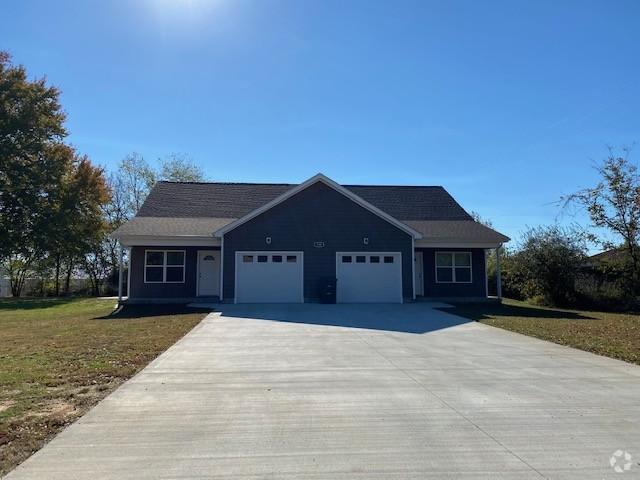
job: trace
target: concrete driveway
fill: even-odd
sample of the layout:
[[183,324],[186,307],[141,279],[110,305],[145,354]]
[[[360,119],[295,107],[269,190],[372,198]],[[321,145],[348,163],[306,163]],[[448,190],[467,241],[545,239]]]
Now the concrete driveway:
[[[353,305],[222,306],[223,312],[211,314],[194,330],[9,475],[9,479],[280,479],[567,479],[640,478],[640,367],[481,325],[433,309],[427,304]],[[616,450],[628,451],[633,457],[626,472],[618,475],[608,463]],[[614,464],[625,470],[624,455]]]

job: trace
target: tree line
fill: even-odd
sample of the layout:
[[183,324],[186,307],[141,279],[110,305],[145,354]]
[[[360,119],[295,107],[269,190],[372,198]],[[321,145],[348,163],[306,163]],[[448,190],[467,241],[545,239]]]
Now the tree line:
[[[637,165],[630,160],[630,149],[624,148],[619,153],[610,147],[608,156],[594,167],[599,179],[595,185],[562,197],[558,203],[561,208],[571,213],[584,212],[590,220],[590,224],[586,226],[575,224],[568,227],[554,225],[531,228],[524,232],[516,246],[504,250],[502,265],[503,292],[505,296],[551,306],[569,306],[615,309],[636,309],[640,307],[640,178]],[[493,257],[488,266],[492,287],[496,287],[496,265]],[[600,255],[588,257],[589,245],[595,245],[606,252]]]
[[16,297],[22,294],[29,279],[40,279],[40,294],[70,294],[72,278],[80,276],[88,279],[92,295],[103,293],[105,285],[113,285],[117,272],[119,255],[117,243],[107,235],[135,215],[155,182],[159,180],[182,181],[204,181],[203,171],[184,155],[172,154],[160,160],[158,167],[151,166],[141,155],[133,153],[122,159],[115,171],[108,173],[66,141],[69,133],[65,127],[66,116],[60,103],[60,90],[46,83],[45,78],[29,80],[24,66],[12,64],[9,54],[0,50],[0,265],[10,280],[11,293]]

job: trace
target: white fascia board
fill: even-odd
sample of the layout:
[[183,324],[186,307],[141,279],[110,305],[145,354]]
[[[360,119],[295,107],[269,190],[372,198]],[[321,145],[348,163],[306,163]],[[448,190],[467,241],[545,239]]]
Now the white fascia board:
[[415,239],[422,239],[422,234],[384,212],[347,189],[324,175],[319,173],[304,182],[286,192],[273,200],[231,223],[221,228],[214,232],[214,236],[219,237],[265,212],[312,185],[318,182],[322,182],[364,208],[409,234]]
[[118,240],[124,247],[141,246],[220,246],[220,239],[208,236],[160,236],[126,235],[124,236],[119,236]]

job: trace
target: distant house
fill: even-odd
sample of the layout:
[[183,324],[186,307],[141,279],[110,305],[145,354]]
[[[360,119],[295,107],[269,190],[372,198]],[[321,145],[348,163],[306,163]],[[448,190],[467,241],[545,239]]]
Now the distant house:
[[5,298],[13,296],[11,292],[10,280],[5,271],[0,267],[0,298]]
[[323,175],[319,174],[300,184],[234,183],[157,183],[135,218],[119,228],[113,235],[130,250],[129,301],[192,301],[196,299],[242,303],[271,302],[318,302],[324,284],[337,280],[336,301],[344,303],[394,302],[412,301],[417,298],[487,298],[485,255],[486,249],[497,249],[510,238],[477,222],[441,186],[340,185]]
[[593,266],[604,263],[620,263],[626,260],[629,255],[627,250],[623,247],[618,247],[611,249],[592,255],[588,258],[588,263]]

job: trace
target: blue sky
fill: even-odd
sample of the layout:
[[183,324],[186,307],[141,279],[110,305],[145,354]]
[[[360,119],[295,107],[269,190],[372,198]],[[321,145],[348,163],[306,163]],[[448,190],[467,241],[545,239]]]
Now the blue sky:
[[[40,1],[4,1],[0,44],[34,77],[44,75],[61,90],[72,143],[98,163],[112,169],[124,155],[135,150],[151,161],[172,152],[184,152],[201,165],[212,180],[298,182],[320,171],[342,183],[443,184],[466,208],[492,220],[497,229],[515,238],[528,226],[553,223],[561,212],[554,202],[563,194],[596,182],[592,164],[607,154],[606,145],[624,146],[640,140],[640,2],[635,0],[595,1],[448,1],[220,0]],[[631,156],[635,161],[640,155],[640,145]]]

